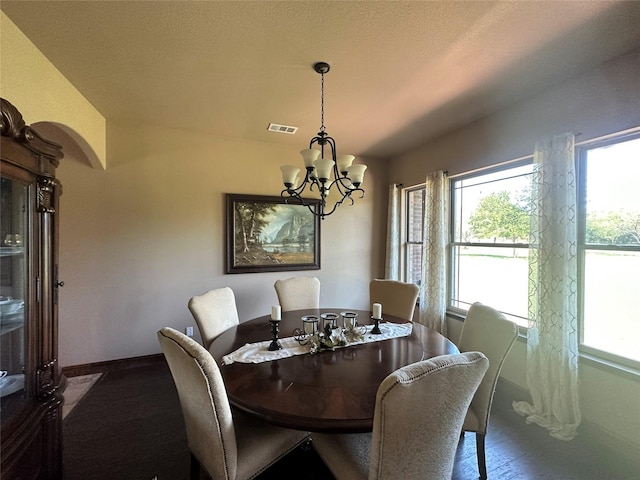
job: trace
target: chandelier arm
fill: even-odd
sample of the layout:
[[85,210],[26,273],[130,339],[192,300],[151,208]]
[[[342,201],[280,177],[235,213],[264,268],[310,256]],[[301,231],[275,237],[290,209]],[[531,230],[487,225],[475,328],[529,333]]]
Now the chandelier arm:
[[295,194],[301,194],[304,190],[307,184],[309,184],[311,180],[309,178],[309,174],[307,171],[307,174],[301,185],[295,188],[289,187],[285,185],[285,189],[281,192],[287,192],[290,196],[295,196]]
[[[351,182],[348,177],[342,177],[337,170],[336,166],[334,173],[335,179],[331,184],[335,184],[338,191],[343,197],[346,192],[353,190],[350,186]],[[345,183],[349,180],[349,184]]]
[[302,183],[298,187],[294,188],[285,186],[285,188],[281,192],[281,196],[284,197],[286,193],[290,198],[292,197],[298,199],[302,204],[307,205],[307,202],[303,199],[301,195],[304,191],[307,185],[310,185],[310,190],[312,190],[315,180],[310,177],[310,170],[307,169],[305,177]]
[[317,179],[313,179],[313,180],[309,182],[309,191],[311,192],[315,191],[314,190],[315,187],[319,192],[321,191],[321,187]]
[[[331,148],[332,160],[335,162],[337,158],[336,153],[336,144],[334,139],[330,136],[326,136],[325,140],[326,144],[327,142]],[[334,164],[335,167],[335,163]]]
[[326,201],[324,200],[324,196],[318,205],[318,209],[314,208],[313,204],[310,204],[307,200],[303,198],[297,190],[293,189],[288,189],[286,188],[281,191],[281,195],[284,199],[284,203],[288,205],[289,200],[293,199],[299,204],[306,207],[313,215],[320,216],[323,220],[325,216],[324,210],[326,205]]
[[[348,176],[341,176],[337,174],[338,176],[331,182],[327,188],[328,191],[334,184],[341,196],[357,191],[365,192],[362,188],[354,186],[351,180]],[[336,175],[336,172],[333,173]]]
[[351,203],[350,202],[350,206],[354,204],[354,200],[351,197],[351,192],[346,192],[340,200],[335,203],[329,212],[325,212],[324,215],[325,216],[331,215],[346,199],[349,199]]

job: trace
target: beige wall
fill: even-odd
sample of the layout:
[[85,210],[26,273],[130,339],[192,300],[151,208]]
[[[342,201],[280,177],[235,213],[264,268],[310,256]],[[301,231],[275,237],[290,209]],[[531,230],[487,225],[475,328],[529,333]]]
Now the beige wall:
[[180,329],[195,324],[187,308],[188,297],[228,285],[235,291],[241,320],[269,313],[271,305],[277,303],[273,284],[278,277],[317,275],[321,281],[321,303],[326,306],[368,308],[368,282],[380,269],[381,245],[377,233],[384,228],[377,213],[386,211],[386,165],[369,160],[365,181],[367,195],[353,206],[344,205],[322,223],[322,270],[315,271],[224,275],[224,193],[279,194],[281,182],[279,165],[298,161],[298,151],[274,145],[218,138],[199,134],[147,126],[108,124],[108,167],[106,171],[95,169],[72,157],[64,158],[57,172],[65,190],[61,199],[60,276],[65,282],[60,298],[60,365],[67,366],[160,353],[155,332],[165,325]]
[[[365,182],[367,196],[353,207],[344,206],[322,224],[322,267],[321,271],[232,275],[224,275],[224,193],[275,194],[280,188],[279,164],[297,161],[298,152],[271,145],[217,138],[149,126],[106,124],[106,144],[104,140],[105,121],[1,13],[1,94],[22,111],[28,123],[44,121],[60,125],[75,144],[88,144],[90,152],[69,143],[58,173],[65,189],[61,199],[60,278],[66,282],[60,296],[60,366],[70,366],[160,352],[154,332],[166,324],[181,329],[194,323],[186,307],[189,296],[217,287],[230,285],[236,293],[241,320],[267,313],[276,299],[272,284],[279,276],[317,275],[322,281],[321,304],[365,308],[368,304],[368,280],[383,273],[384,241],[387,184],[391,181],[409,185],[423,182],[426,172],[443,167],[452,174],[530,154],[536,140],[566,130],[582,132],[584,140],[640,125],[640,50],[544,93],[459,130],[394,160],[392,177],[388,179],[386,164],[363,159],[369,165]],[[620,376],[587,364],[581,368],[581,396],[584,419],[623,444],[640,449],[640,384],[635,376]],[[505,379],[524,387],[526,345],[518,341],[504,368]],[[460,324],[450,320],[451,339],[457,339]],[[91,161],[91,150],[100,161]]]
[[0,11],[0,96],[10,102],[19,109],[27,123],[31,125],[41,122],[47,122],[46,131],[40,128],[39,132],[66,148],[73,148],[79,152],[88,163],[98,168],[106,168],[105,134],[106,128],[105,119],[47,59],[4,13]]
[[224,275],[224,193],[278,194],[281,187],[279,164],[301,162],[297,149],[214,137],[144,125],[109,124],[1,11],[1,95],[13,103],[40,133],[64,145],[65,156],[57,173],[63,184],[60,223],[60,278],[66,282],[60,293],[60,340],[59,363],[63,367],[159,353],[155,331],[167,325],[181,329],[196,325],[186,307],[189,297],[224,285],[235,290],[241,320],[268,313],[276,300],[273,284],[277,278],[304,275],[318,276],[322,282],[321,297],[322,305],[368,308],[368,281],[383,272],[384,222],[386,215],[386,163],[359,159],[370,166],[365,176],[366,197],[350,207],[345,204],[322,224],[322,269],[318,271]]
[[[402,183],[406,186],[422,183],[427,172],[439,169],[448,170],[451,175],[533,154],[535,141],[566,131],[581,132],[578,142],[640,126],[640,48],[596,69],[511,107],[448,134],[394,160],[390,181]],[[640,451],[640,377],[636,375],[618,374],[611,368],[599,367],[589,362],[580,362],[580,395],[584,424],[606,434],[603,438],[638,455]],[[520,339],[509,356],[502,372],[503,378],[526,389],[526,343]],[[461,323],[454,319],[448,319],[450,339],[456,341],[459,337]]]
[[455,131],[395,159],[390,181],[402,183],[406,186],[423,183],[427,172],[440,169],[447,170],[451,175],[533,154],[534,142],[556,134],[570,131],[582,134],[575,140],[579,142],[635,127],[640,126],[640,48],[632,52],[585,74]]

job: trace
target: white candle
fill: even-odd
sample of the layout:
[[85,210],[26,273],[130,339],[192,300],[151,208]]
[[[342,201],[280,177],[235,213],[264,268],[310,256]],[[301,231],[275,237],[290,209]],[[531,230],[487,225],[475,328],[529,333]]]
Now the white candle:
[[281,306],[279,305],[274,305],[276,306],[272,306],[271,313],[271,319],[274,320],[280,321],[281,319]]
[[374,303],[373,306],[373,318],[378,320],[382,318],[382,305],[378,303]]

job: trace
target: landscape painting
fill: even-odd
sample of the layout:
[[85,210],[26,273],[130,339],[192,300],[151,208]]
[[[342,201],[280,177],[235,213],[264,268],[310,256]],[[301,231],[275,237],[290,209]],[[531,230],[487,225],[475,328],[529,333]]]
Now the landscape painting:
[[[320,219],[306,206],[295,203],[286,203],[282,197],[233,194],[227,194],[226,205],[227,242],[226,255],[226,273],[248,273],[295,270],[311,270],[320,268]],[[315,211],[319,200],[308,199],[309,207]]]

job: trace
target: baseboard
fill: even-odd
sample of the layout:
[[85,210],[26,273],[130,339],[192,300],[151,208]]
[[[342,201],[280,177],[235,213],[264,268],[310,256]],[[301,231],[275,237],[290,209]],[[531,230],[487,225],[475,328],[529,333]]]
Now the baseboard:
[[[582,437],[587,442],[595,446],[599,449],[608,451],[617,456],[621,456],[628,459],[633,463],[638,465],[638,469],[640,472],[640,462],[639,447],[628,440],[605,429],[601,426],[588,420],[583,419],[578,430],[578,435]],[[495,395],[510,405],[514,401],[518,401],[522,400],[531,401],[531,397],[528,391],[519,385],[499,377]]]
[[160,362],[166,363],[163,353],[136,357],[79,365],[63,367],[62,374],[66,377],[72,377],[97,373],[104,373],[132,368],[147,366],[156,364]]

